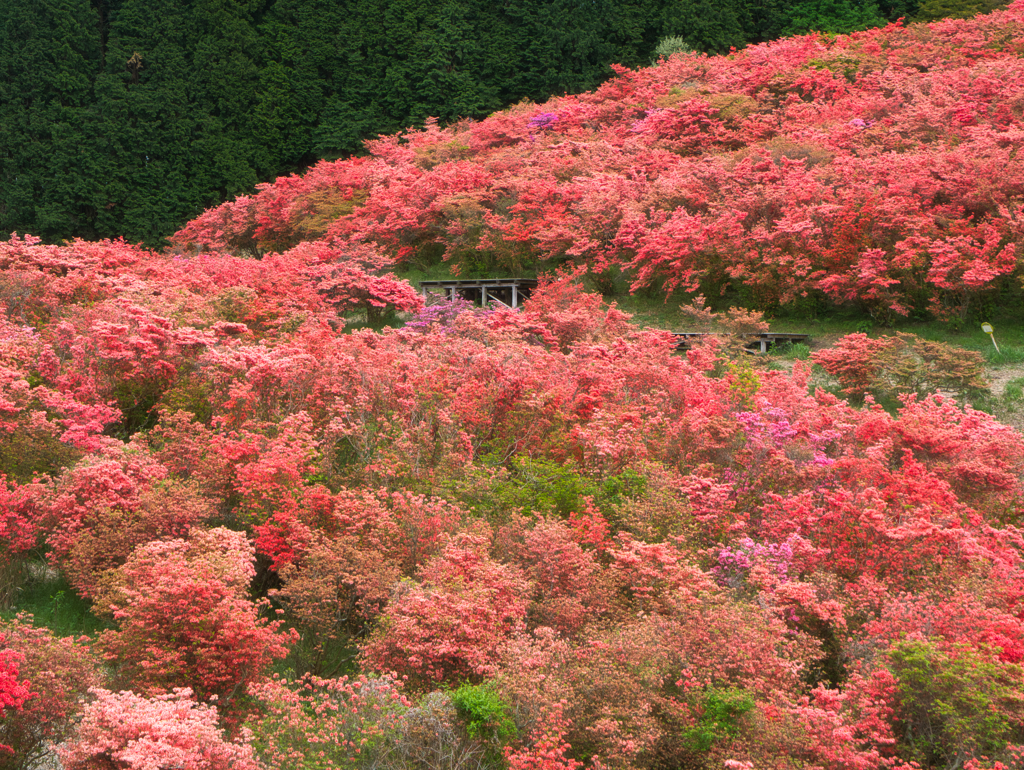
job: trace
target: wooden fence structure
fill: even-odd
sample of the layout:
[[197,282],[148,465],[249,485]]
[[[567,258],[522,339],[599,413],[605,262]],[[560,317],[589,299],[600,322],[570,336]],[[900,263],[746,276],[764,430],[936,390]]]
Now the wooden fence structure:
[[522,301],[530,296],[537,283],[537,279],[477,279],[475,280],[428,280],[420,282],[420,289],[425,298],[431,293],[440,294],[453,301],[458,297],[485,306],[491,302],[516,310]]

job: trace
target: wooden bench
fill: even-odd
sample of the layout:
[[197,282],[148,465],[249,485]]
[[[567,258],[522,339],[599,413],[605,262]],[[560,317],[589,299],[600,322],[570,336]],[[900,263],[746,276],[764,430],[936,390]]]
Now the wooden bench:
[[[806,343],[811,337],[807,334],[776,332],[765,332],[739,335],[744,339],[744,349],[753,353],[766,353],[770,347],[782,342],[795,343]],[[697,342],[708,336],[731,336],[704,332],[671,332],[677,338],[677,350],[683,351],[688,350]]]

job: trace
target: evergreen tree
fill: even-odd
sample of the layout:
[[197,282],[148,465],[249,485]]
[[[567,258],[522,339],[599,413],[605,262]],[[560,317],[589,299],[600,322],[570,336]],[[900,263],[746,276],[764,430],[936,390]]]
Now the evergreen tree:
[[705,52],[719,54],[728,52],[731,47],[741,48],[749,41],[745,28],[750,27],[749,12],[742,0],[677,0],[666,5],[662,15],[663,35],[680,35],[694,48]]
[[96,200],[95,179],[90,170],[97,163],[89,133],[93,80],[101,65],[100,29],[98,15],[87,0],[24,0],[0,4],[0,132],[0,231],[30,232],[52,240],[79,234],[91,235]]
[[98,139],[105,143],[108,168],[102,183],[106,202],[97,218],[97,229],[105,235],[122,234],[132,240],[158,241],[203,207],[251,189],[260,177],[280,173],[279,150],[256,137],[259,123],[267,124],[267,110],[261,110],[260,42],[255,30],[252,12],[245,0],[202,0],[184,3],[171,0],[124,0],[110,13],[106,65],[97,82]]
[[987,13],[1008,5],[1009,0],[923,0],[914,14],[914,21],[933,21],[945,18],[969,18],[981,13]]
[[787,8],[782,31],[783,36],[795,35],[815,31],[838,34],[843,34],[885,24],[886,20],[875,0],[804,0]]

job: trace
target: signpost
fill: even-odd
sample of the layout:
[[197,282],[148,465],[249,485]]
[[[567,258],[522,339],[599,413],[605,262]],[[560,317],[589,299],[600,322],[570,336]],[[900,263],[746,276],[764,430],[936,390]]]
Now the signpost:
[[996,342],[994,338],[994,329],[992,325],[988,322],[984,322],[981,326],[982,330],[989,335],[997,352],[997,353],[1001,353]]

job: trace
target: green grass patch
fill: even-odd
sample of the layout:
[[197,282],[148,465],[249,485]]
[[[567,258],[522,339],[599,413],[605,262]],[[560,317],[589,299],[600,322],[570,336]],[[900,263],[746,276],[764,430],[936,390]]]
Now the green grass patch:
[[1004,388],[1003,399],[1008,402],[1013,403],[1024,401],[1024,377],[1013,379],[1007,382]]
[[623,294],[619,295],[605,295],[605,300],[609,303],[615,302],[619,310],[633,315],[633,323],[642,328],[648,328],[675,331],[687,331],[686,324],[679,311],[679,306],[685,302],[686,298],[682,296],[670,298],[667,302],[663,297],[654,297],[638,294]]
[[[980,323],[963,324],[915,318],[899,319],[891,326],[880,325],[867,314],[853,307],[825,307],[813,313],[807,312],[799,305],[781,307],[775,313],[766,313],[764,318],[770,322],[772,331],[802,333],[818,336],[842,335],[859,332],[875,336],[903,331],[915,334],[925,339],[952,344],[981,352],[995,351],[991,339],[981,329]],[[634,315],[634,320],[639,326],[680,331],[688,330],[688,322],[680,312],[679,306],[692,303],[692,295],[679,291],[668,296],[651,290],[634,294],[611,292],[604,295],[607,302],[616,302],[619,308]],[[1024,327],[1019,322],[1019,312],[993,313],[989,320],[995,328],[995,339],[1004,353],[1011,349],[1024,349]],[[997,357],[992,363],[1016,363],[1018,353],[1008,353],[1006,360]],[[727,302],[709,302],[717,312],[731,304],[742,305],[738,298],[734,303]]]
[[4,618],[12,618],[21,611],[33,615],[35,624],[49,628],[57,636],[94,636],[109,625],[92,614],[92,604],[79,596],[60,573],[53,570],[43,561],[33,561],[28,566],[28,576],[15,595],[12,606],[1,614]]
[[801,342],[785,342],[775,346],[774,354],[783,358],[793,360],[809,360],[811,353],[811,349],[809,345]]
[[472,280],[476,278],[505,278],[509,277],[524,278],[536,278],[536,271],[527,270],[512,276],[509,271],[497,271],[483,275],[470,275],[464,274],[456,275],[452,270],[452,263],[442,261],[427,265],[417,264],[404,264],[396,267],[394,275],[408,281],[416,287],[423,280],[437,281],[460,280]]
[[1012,365],[1024,362],[1024,347],[1005,345],[998,351],[991,347],[983,351],[987,364],[991,366]]
[[422,280],[453,280],[459,278],[452,273],[450,264],[446,262],[440,262],[426,266],[401,265],[394,271],[397,276],[408,281],[416,287]]

